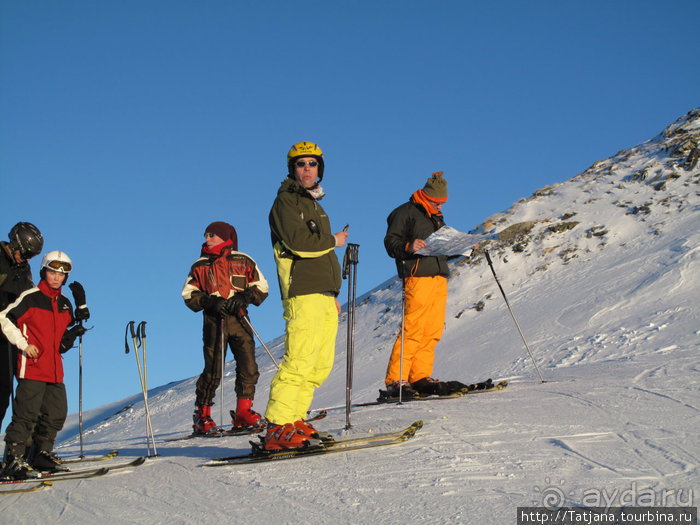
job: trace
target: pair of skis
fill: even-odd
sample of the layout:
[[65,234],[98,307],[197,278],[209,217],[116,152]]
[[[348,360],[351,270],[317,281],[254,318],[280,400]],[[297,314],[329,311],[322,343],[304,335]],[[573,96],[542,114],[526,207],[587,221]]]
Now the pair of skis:
[[[102,467],[97,467],[72,471],[61,471],[53,473],[44,473],[38,478],[32,478],[17,480],[6,480],[0,481],[0,495],[18,494],[36,492],[50,487],[57,481],[89,479],[105,475],[115,470],[133,468],[143,464],[147,459],[144,457],[140,457],[124,463]],[[113,455],[108,457],[108,455],[92,458],[86,461],[100,461],[114,458],[116,454]],[[19,485],[22,487],[5,490],[5,487],[13,487]],[[66,462],[77,462],[86,460],[79,460],[73,461],[69,460]]]
[[356,450],[379,447],[402,443],[412,438],[423,427],[423,422],[419,420],[407,427],[395,432],[376,434],[341,440],[329,439],[324,439],[319,446],[273,451],[265,451],[260,444],[252,442],[253,450],[247,454],[215,458],[203,464],[204,467],[216,467],[284,460],[308,456],[352,451]]
[[63,459],[61,460],[61,464],[84,463],[110,460],[116,458],[120,452],[117,450],[113,450],[104,454],[95,456],[88,456],[75,458]]
[[[439,400],[459,398],[469,395],[474,394],[491,392],[501,390],[507,387],[508,381],[504,380],[497,383],[493,382],[491,378],[485,381],[468,385],[460,391],[445,395],[421,395],[413,397],[403,396],[400,401],[405,402]],[[375,401],[360,403],[353,405],[358,407],[371,406],[386,404],[399,403],[399,397],[386,395],[385,391],[380,390],[380,397]]]
[[[233,466],[237,465],[290,459],[308,456],[351,451],[384,446],[402,443],[412,438],[423,427],[423,422],[419,420],[407,427],[395,432],[363,436],[344,440],[322,439],[321,445],[302,448],[274,451],[266,451],[261,444],[251,441],[252,451],[246,454],[215,458],[203,464],[204,467]],[[486,381],[469,385],[461,391],[447,396],[428,396],[405,399],[409,401],[456,398],[471,394],[490,392],[500,390],[506,387],[508,383],[506,380],[495,383],[490,379]],[[398,398],[380,398],[380,400],[354,406],[364,406],[398,402]],[[325,416],[325,411],[321,413]]]
[[[261,432],[267,428],[264,424],[263,426],[241,427],[224,427],[220,426],[213,429],[206,433],[193,433],[188,435],[166,439],[167,442],[187,440],[195,438],[216,438],[238,436],[256,434]],[[320,420],[326,417],[328,411],[322,410],[305,420],[311,422]],[[235,411],[231,410],[230,413],[233,421],[235,419]]]

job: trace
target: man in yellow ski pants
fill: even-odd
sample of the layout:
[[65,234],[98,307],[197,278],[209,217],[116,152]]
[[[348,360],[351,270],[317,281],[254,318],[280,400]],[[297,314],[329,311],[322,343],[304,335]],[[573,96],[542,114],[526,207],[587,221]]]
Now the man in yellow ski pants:
[[341,270],[334,249],[344,246],[348,236],[346,230],[332,234],[329,218],[318,201],[325,195],[320,185],[324,169],[323,153],[315,143],[301,142],[292,147],[287,156],[288,176],[282,183],[269,215],[271,235],[286,323],[284,359],[271,383],[270,396],[265,415],[269,423],[264,442],[265,450],[276,450],[303,447],[309,439],[319,436],[316,431],[305,419],[315,391],[325,380],[332,369],[340,305],[337,299],[341,284]]

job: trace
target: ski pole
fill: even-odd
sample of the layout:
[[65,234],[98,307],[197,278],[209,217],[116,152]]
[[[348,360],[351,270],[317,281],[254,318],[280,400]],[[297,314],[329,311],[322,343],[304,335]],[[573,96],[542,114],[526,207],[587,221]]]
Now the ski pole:
[[406,281],[405,276],[402,280],[402,287],[401,310],[401,328],[400,359],[400,364],[399,393],[399,399],[398,404],[402,404],[403,368],[404,343],[405,321],[405,301]]
[[359,244],[348,243],[343,262],[343,279],[348,278],[348,299],[347,322],[347,353],[346,376],[346,430],[351,428],[350,416],[353,378],[354,348],[354,335],[355,315],[356,293],[356,282]]
[[[151,424],[150,415],[142,370],[138,350],[140,343],[136,341],[141,339],[134,327],[135,321],[131,321],[127,323],[126,332],[130,330],[134,347],[134,351],[136,358],[138,372],[144,400],[144,405],[146,417],[147,433],[146,437],[147,447],[147,456],[150,457],[150,443],[153,441],[154,455],[157,455],[153,433]],[[127,355],[129,352],[128,341],[125,333],[125,348]]]
[[143,355],[143,385],[147,424],[147,435],[150,435],[150,438],[153,449],[153,455],[156,456],[158,455],[156,448],[155,441],[150,414],[150,409],[148,403],[147,371],[146,366],[146,333],[145,328],[146,322],[144,320],[138,325],[139,329],[139,335],[141,343]]
[[248,316],[244,315],[240,318],[245,321],[248,326],[252,330],[254,334],[258,339],[268,355],[277,368],[279,368],[279,365],[266,345],[258,333],[253,326]]
[[223,425],[224,411],[224,384],[225,362],[226,345],[225,332],[225,317],[222,315],[220,319],[220,327],[221,349],[221,379],[220,402],[220,420]]
[[141,322],[137,327],[135,332],[134,329],[134,323],[132,320],[130,327],[133,341],[139,374],[144,400],[144,405],[146,416],[146,430],[147,454],[150,458],[150,444],[154,441],[151,439],[152,431],[150,423],[150,416],[147,395],[147,388],[144,375],[145,371],[140,362],[138,349],[143,343],[141,335]]
[[10,407],[14,402],[15,397],[14,386],[14,371],[16,363],[16,359],[14,359],[14,353],[13,348],[8,340],[6,347],[8,359],[8,371],[9,377],[7,378],[9,382],[10,388],[10,400],[11,402]]
[[83,447],[83,399],[83,360],[82,341],[83,337],[82,332],[82,320],[78,323],[81,328],[81,332],[79,336],[79,425],[80,447],[80,459],[84,458]]
[[[142,346],[143,358],[143,376],[145,399],[146,406],[148,409],[148,395],[147,372],[146,349],[146,321],[142,321],[137,327]],[[147,418],[147,431],[150,435],[152,444],[153,445],[154,455],[158,455],[156,450],[155,439],[153,432],[150,415]]]
[[546,383],[536,362],[529,346],[511,307],[502,286],[498,279],[488,250],[484,250],[486,259],[490,267],[496,282],[500,290],[509,311],[513,319],[523,341],[532,361],[535,368],[542,383]]
[[[144,407],[146,410],[147,404],[147,398],[144,389],[143,376],[138,352],[139,344],[137,341],[137,337],[138,331],[134,330],[135,321],[129,321],[127,324],[125,336],[125,351],[128,355],[129,349],[127,335],[130,331],[134,348],[134,351],[137,363],[137,367],[139,375],[139,380],[144,400]],[[148,423],[146,420],[147,428],[146,442],[147,444],[147,456],[150,456],[150,442],[148,434]]]
[[87,308],[84,289],[82,285],[76,281],[70,284],[69,287],[72,293],[76,309],[75,310],[74,320],[77,320],[79,329],[79,426],[80,448],[80,459],[84,458],[83,419],[83,346],[82,346],[84,330],[83,327],[83,321],[89,318],[89,311]]
[[[145,321],[140,322],[136,328],[140,338],[142,346],[143,358],[143,387],[145,398],[145,404],[147,404],[148,397],[147,374],[146,358]],[[147,420],[146,425],[146,431],[148,436],[150,430],[149,425]]]

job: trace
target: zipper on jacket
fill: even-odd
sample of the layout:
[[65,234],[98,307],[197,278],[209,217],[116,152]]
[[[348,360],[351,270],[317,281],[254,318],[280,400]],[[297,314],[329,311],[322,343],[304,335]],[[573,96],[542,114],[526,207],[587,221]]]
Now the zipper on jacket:
[[58,384],[58,376],[57,372],[58,364],[57,359],[63,359],[59,351],[60,344],[60,340],[56,341],[57,335],[58,311],[58,297],[54,297],[50,299],[52,303],[53,317],[54,327],[53,334],[54,338],[52,351],[53,355],[53,359],[54,365],[53,369],[54,377],[54,382]]

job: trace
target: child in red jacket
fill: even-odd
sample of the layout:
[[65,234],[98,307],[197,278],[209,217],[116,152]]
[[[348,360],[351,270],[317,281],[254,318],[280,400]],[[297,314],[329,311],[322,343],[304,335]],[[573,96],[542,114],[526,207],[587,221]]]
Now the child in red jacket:
[[[60,292],[72,268],[72,262],[64,252],[50,251],[42,260],[39,285],[23,293],[0,314],[0,326],[9,342],[19,349],[16,370],[18,384],[13,405],[13,416],[5,437],[6,444],[4,462],[0,477],[7,479],[22,479],[38,477],[38,471],[55,471],[60,469],[60,459],[52,452],[56,435],[62,429],[67,413],[67,400],[63,379],[62,354],[72,347],[76,338],[86,331],[80,324],[68,329],[76,321],[71,304]],[[25,457],[30,437],[32,441],[33,454],[28,463]],[[77,299],[75,284],[82,291],[82,286],[74,282],[71,287]],[[81,312],[88,312],[84,305],[79,305]]]

